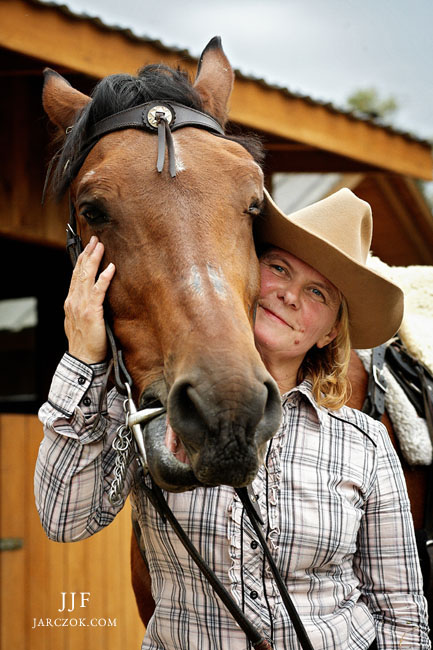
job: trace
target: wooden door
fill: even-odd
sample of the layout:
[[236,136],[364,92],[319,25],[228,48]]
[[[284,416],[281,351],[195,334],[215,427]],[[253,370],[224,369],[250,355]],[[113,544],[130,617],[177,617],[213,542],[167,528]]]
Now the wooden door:
[[[19,649],[38,650],[93,650],[98,647],[107,650],[135,650],[141,647],[144,629],[138,615],[130,579],[129,548],[131,531],[129,503],[109,527],[89,539],[74,543],[65,544],[49,541],[41,526],[34,502],[33,477],[37,452],[42,436],[42,427],[36,416],[22,415],[0,415],[0,534],[16,550],[5,550],[0,553],[1,596],[0,604],[1,624],[0,647],[5,650]],[[71,592],[75,592],[73,612],[67,612],[72,606]],[[63,606],[63,592],[65,596],[66,611],[59,613]]]

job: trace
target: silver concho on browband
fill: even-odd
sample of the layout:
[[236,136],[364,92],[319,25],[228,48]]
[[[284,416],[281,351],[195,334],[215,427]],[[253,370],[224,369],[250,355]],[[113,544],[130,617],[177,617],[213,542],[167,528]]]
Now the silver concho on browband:
[[166,121],[168,125],[172,125],[172,122],[174,122],[175,116],[174,109],[166,105],[157,105],[149,109],[145,109],[143,112],[143,120],[147,120],[147,122],[152,128],[157,129],[158,125],[163,118]]

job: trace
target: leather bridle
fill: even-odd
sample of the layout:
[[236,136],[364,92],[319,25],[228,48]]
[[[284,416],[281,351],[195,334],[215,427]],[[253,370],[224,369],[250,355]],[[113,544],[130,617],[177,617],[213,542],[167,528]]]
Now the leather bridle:
[[[176,177],[175,149],[171,132],[184,127],[200,128],[219,136],[225,136],[223,128],[213,117],[197,110],[168,100],[157,100],[124,110],[99,121],[88,131],[88,136],[71,168],[68,160],[63,168],[71,179],[76,176],[86,157],[101,137],[116,131],[133,128],[147,131],[158,135],[157,171],[161,173],[164,167],[166,148],[168,152],[168,164],[170,176]],[[163,519],[167,519],[193,560],[212,586],[256,650],[271,650],[271,644],[247,618],[219,579],[206,563],[192,544],[169,507],[160,488],[151,480],[151,488],[146,484],[143,475],[142,488]],[[141,425],[167,412],[161,405],[156,408],[147,408],[137,411],[131,396],[132,380],[123,361],[122,352],[118,347],[110,325],[106,322],[106,331],[112,358],[105,378],[105,390],[112,370],[116,388],[119,393],[126,396],[129,407],[125,426],[132,432],[136,446],[136,454],[141,470],[144,474],[148,472],[146,462]],[[257,505],[253,505],[250,495],[250,488],[237,488],[236,491],[255,530],[300,643],[303,650],[314,650],[272,557],[260,526],[263,522]],[[70,216],[68,225],[66,247],[73,265],[83,249],[81,239],[78,233],[74,206],[70,198]],[[103,388],[99,411],[100,416],[105,392]],[[67,135],[76,127],[72,126],[65,130]],[[44,193],[51,170],[51,165],[48,170]]]

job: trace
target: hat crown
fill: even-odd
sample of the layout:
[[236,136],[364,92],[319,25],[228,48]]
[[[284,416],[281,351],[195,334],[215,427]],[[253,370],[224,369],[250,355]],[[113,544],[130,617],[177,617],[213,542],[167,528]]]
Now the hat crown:
[[370,205],[355,195],[348,188],[344,188],[314,204],[293,213],[289,217],[293,222],[317,237],[325,241],[330,245],[357,262],[362,264],[366,262],[372,238],[372,215]]

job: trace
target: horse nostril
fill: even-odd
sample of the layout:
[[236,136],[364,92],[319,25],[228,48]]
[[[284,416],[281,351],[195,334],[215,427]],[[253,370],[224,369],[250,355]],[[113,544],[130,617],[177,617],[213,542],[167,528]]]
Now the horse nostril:
[[235,396],[233,386],[229,390],[225,381],[214,385],[202,378],[195,378],[197,382],[192,382],[190,377],[179,378],[173,385],[168,398],[168,413],[172,428],[186,441],[196,445],[207,432],[219,433],[231,431],[244,431],[245,441],[251,440],[257,432],[262,437],[269,438],[278,428],[281,416],[281,402],[278,388],[271,376],[266,373],[266,377],[244,384],[244,391],[239,391],[239,385]]
[[195,389],[190,382],[180,379],[175,382],[170,392],[168,402],[170,424],[177,433],[181,433],[195,435],[204,432],[207,428],[206,420],[200,411],[198,395]]
[[282,415],[280,393],[276,383],[270,376],[269,379],[263,383],[267,389],[267,399],[262,419],[259,426],[259,430],[269,434],[269,438],[277,430],[280,424]]

